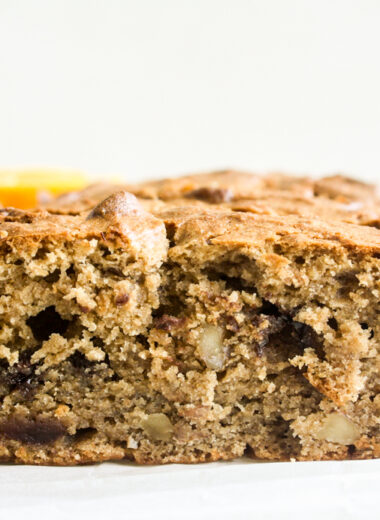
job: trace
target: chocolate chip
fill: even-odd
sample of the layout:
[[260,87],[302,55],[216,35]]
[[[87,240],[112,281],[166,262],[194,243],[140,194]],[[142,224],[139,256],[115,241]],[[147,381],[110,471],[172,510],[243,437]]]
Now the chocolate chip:
[[129,295],[125,293],[120,293],[122,294],[117,295],[115,299],[115,302],[116,306],[122,306],[129,302],[130,298],[130,296]]
[[239,331],[240,327],[236,319],[232,316],[227,315],[226,317],[225,315],[226,328],[231,331],[236,333],[237,332]]
[[154,328],[161,330],[167,331],[168,332],[174,328],[177,328],[183,326],[185,322],[185,318],[179,318],[169,315],[165,314],[160,317],[156,318],[154,321]]
[[201,187],[185,194],[186,198],[192,198],[203,201],[208,202],[212,204],[217,204],[225,202],[230,202],[233,198],[233,192],[229,189],[217,188],[205,187]]
[[19,417],[11,417],[8,419],[0,423],[0,433],[9,439],[21,442],[27,444],[48,444],[56,441],[66,433],[66,429],[62,423],[55,419],[42,418],[30,419]]
[[[265,348],[269,342],[271,336],[279,332],[286,326],[287,322],[286,318],[282,316],[278,317],[270,315],[258,314],[260,315],[254,315],[251,319],[251,323],[256,329],[258,336],[254,344],[257,354],[260,357],[264,356]],[[265,327],[262,327],[263,323],[267,323]]]
[[19,362],[11,366],[7,365],[4,361],[1,365],[0,370],[0,383],[9,386],[9,391],[19,391],[24,398],[28,399],[32,398],[36,389],[42,380],[42,375],[37,379],[35,373],[36,365],[31,364],[30,358],[33,353],[33,350],[27,350],[19,353]]

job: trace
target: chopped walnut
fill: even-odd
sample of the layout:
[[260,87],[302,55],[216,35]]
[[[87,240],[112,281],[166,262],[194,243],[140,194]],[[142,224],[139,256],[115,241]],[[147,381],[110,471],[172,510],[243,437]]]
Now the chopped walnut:
[[316,436],[319,440],[324,440],[326,441],[344,445],[351,445],[360,438],[360,432],[358,427],[344,415],[335,412],[330,414],[325,420],[321,428],[318,432]]
[[221,327],[212,325],[206,325],[204,328],[200,338],[199,349],[202,360],[206,363],[207,367],[215,370],[219,370],[223,369],[225,360],[225,352],[223,344],[223,330]]
[[142,426],[147,435],[153,440],[158,440],[167,441],[171,439],[174,430],[172,425],[169,419],[165,414],[161,413],[155,413],[151,414],[143,421]]

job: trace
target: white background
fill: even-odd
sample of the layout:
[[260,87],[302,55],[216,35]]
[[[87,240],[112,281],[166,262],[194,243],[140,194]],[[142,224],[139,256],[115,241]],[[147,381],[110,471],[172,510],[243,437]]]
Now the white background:
[[79,169],[90,172],[126,174],[130,180],[216,168],[233,167],[262,171],[277,169],[294,172],[327,173],[339,171],[373,180],[380,173],[380,0],[53,0],[0,0],[0,167],[40,166]]
[[[262,171],[277,169],[300,173],[324,174],[341,171],[375,181],[380,170],[380,2],[376,0],[132,0],[45,0],[0,0],[0,168],[59,167],[101,174],[123,174],[130,180],[217,168],[233,167]],[[77,468],[0,467],[0,519],[71,518],[223,519],[248,518],[336,519],[379,518],[378,503],[379,461],[359,462],[258,464],[243,461],[219,464],[138,468],[124,463]]]

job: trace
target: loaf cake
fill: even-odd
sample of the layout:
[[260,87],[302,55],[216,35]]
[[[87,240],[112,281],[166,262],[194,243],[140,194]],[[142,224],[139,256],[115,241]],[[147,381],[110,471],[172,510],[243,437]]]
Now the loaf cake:
[[380,456],[379,350],[380,346],[380,207],[376,187],[337,175],[319,180],[274,174],[265,176],[229,171],[130,185],[96,185],[57,198],[44,207],[26,211],[12,208],[0,209],[0,458],[18,463],[67,465],[128,458],[140,464],[206,462],[245,456],[267,460],[331,460],[375,458]]

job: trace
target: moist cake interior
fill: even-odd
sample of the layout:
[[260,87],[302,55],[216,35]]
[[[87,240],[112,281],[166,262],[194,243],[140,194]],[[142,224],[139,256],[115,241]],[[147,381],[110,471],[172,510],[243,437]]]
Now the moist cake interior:
[[301,217],[272,217],[196,206],[183,210],[162,207],[153,215],[143,210],[129,193],[121,192],[111,196],[90,212],[59,216],[46,212],[3,211],[0,274],[0,458],[24,463],[71,464],[126,458],[142,463],[198,462],[247,456],[273,460],[312,460],[379,457],[379,347],[380,231],[364,226],[329,224]]

